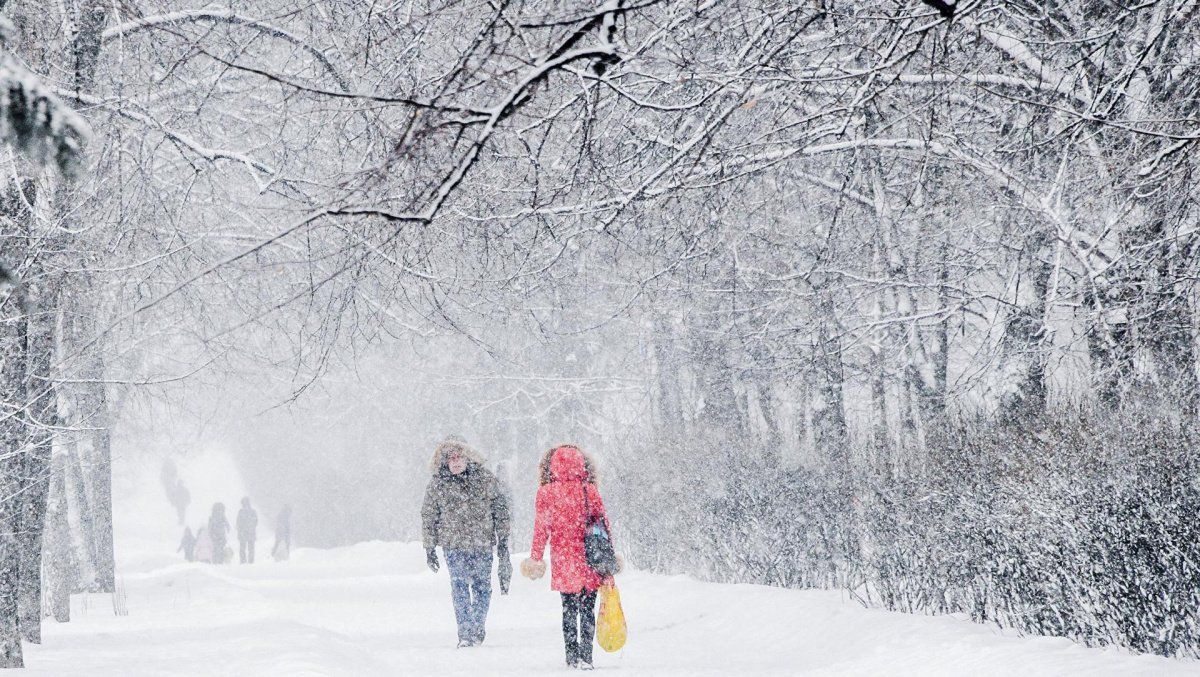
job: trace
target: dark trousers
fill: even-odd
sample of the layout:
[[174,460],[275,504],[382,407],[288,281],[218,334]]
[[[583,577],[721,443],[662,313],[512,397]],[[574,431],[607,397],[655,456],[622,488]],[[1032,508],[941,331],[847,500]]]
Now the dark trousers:
[[239,555],[241,563],[254,563],[255,553],[255,539],[239,539]]
[[562,593],[563,615],[563,631],[567,662],[571,665],[580,662],[592,663],[592,647],[596,626],[595,615],[596,591],[585,591],[577,593]]

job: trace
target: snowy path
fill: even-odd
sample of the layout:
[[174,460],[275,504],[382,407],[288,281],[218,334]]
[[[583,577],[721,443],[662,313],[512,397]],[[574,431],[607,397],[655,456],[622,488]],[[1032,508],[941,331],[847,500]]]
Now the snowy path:
[[[544,581],[514,580],[513,595],[495,598],[485,647],[457,650],[445,573],[435,576],[424,569],[422,551],[415,545],[371,543],[333,551],[299,550],[292,562],[220,567],[147,560],[125,570],[129,616],[116,618],[109,609],[92,609],[68,625],[47,624],[45,645],[27,650],[30,674],[152,675],[516,675],[563,674],[557,600]],[[630,643],[621,654],[597,654],[597,669],[608,674],[647,675],[1022,675],[1200,675],[1200,664],[1079,647],[1063,639],[1014,637],[992,628],[946,617],[919,617],[863,609],[834,593],[706,584],[685,578],[630,573],[619,580],[630,624]]]

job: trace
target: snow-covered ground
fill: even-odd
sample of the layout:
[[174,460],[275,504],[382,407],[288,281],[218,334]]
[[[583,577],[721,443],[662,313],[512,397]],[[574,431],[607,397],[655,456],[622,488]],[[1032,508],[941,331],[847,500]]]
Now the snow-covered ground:
[[[115,617],[103,603],[94,603],[68,625],[47,624],[44,645],[28,649],[27,661],[31,674],[146,675],[519,675],[564,673],[557,598],[543,581],[514,580],[512,595],[494,597],[487,644],[479,648],[457,649],[446,571],[436,576],[425,569],[423,553],[418,545],[374,542],[333,550],[298,549],[292,562],[220,566],[166,563],[148,553],[122,575],[127,592],[128,616]],[[782,590],[757,586],[706,584],[684,577],[631,572],[619,579],[629,624],[629,643],[621,653],[606,654],[596,648],[597,670],[634,675],[1022,675],[1200,675],[1200,664],[1082,647],[1063,639],[1015,637],[992,628],[949,617],[922,617],[864,609],[835,592]]]
[[[75,598],[70,624],[46,623],[43,645],[26,647],[27,672],[37,675],[470,675],[474,676],[564,674],[558,597],[548,589],[548,577],[534,583],[516,576],[510,596],[494,594],[485,646],[458,650],[446,570],[436,575],[428,571],[418,544],[372,542],[333,550],[297,549],[288,563],[269,561],[270,534],[259,534],[259,563],[250,566],[189,564],[173,553],[180,530],[158,481],[160,461],[118,458],[115,498],[117,559],[128,615],[115,617],[108,597]],[[623,651],[612,655],[595,649],[596,669],[610,674],[645,675],[1056,675],[1200,675],[1200,662],[1131,655],[1118,650],[1088,649],[1063,639],[1022,637],[956,618],[915,616],[865,609],[837,592],[784,590],[759,586],[707,584],[682,576],[663,576],[634,571],[618,577],[629,626],[629,642]],[[188,522],[199,526],[213,500],[236,506],[243,486],[228,452],[208,448],[179,463],[180,474],[192,488],[194,499]]]

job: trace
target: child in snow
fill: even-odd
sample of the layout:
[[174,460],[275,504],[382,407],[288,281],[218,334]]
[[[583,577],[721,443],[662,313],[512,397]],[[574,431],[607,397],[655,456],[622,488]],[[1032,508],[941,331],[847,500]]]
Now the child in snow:
[[189,527],[186,527],[180,544],[176,552],[183,552],[186,561],[191,562],[195,560],[195,548],[197,540]]
[[208,563],[212,562],[213,556],[212,542],[207,529],[202,526],[196,532],[196,540],[194,548],[194,560],[198,562],[203,562]]
[[564,445],[552,449],[544,455],[539,465],[539,489],[536,495],[534,533],[530,559],[522,562],[522,574],[531,579],[541,578],[547,568],[542,558],[548,541],[551,549],[551,588],[561,594],[563,611],[562,625],[568,667],[592,670],[592,646],[596,629],[595,610],[597,591],[606,580],[589,567],[584,549],[585,527],[589,517],[600,518],[608,529],[608,519],[597,485],[597,480],[591,460],[576,446]]
[[507,594],[511,576],[511,556],[509,551],[510,521],[509,505],[494,476],[484,465],[481,458],[462,441],[449,439],[437,446],[431,464],[432,475],[422,504],[423,540],[429,568],[436,573],[440,567],[436,551],[438,545],[443,548],[450,574],[452,596],[458,628],[459,647],[471,647],[484,643],[485,624],[490,602],[493,546],[499,563],[498,575],[502,593]]

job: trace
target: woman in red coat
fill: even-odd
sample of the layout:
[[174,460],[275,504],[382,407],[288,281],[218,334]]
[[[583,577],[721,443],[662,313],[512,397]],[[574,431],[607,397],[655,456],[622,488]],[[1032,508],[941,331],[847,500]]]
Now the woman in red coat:
[[597,590],[606,581],[587,564],[584,546],[585,529],[589,516],[602,519],[607,530],[608,521],[604,506],[596,485],[596,477],[590,460],[575,446],[565,445],[549,450],[539,465],[540,486],[536,496],[536,509],[531,558],[522,567],[527,576],[538,579],[545,571],[543,560],[545,546],[549,541],[551,556],[551,588],[561,594],[563,607],[563,631],[568,667],[592,669],[592,645],[595,632],[595,606]]

